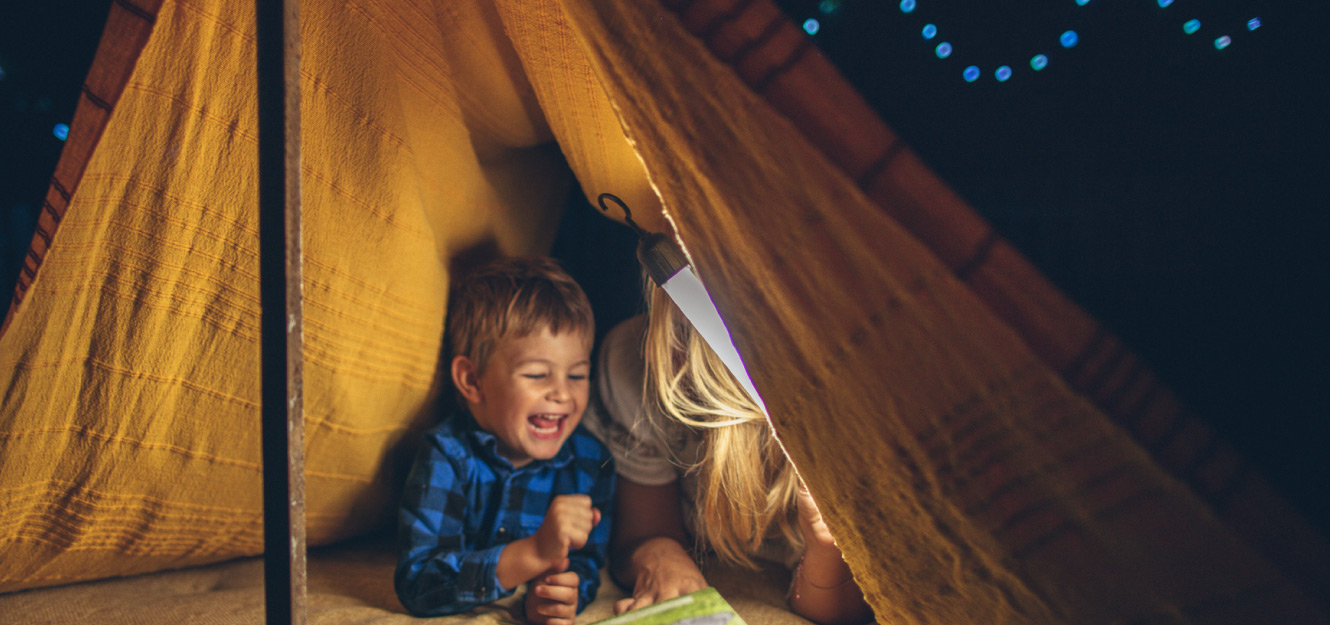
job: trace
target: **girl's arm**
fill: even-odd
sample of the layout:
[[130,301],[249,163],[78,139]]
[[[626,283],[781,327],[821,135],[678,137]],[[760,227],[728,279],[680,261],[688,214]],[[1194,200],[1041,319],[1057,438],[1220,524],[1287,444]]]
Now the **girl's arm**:
[[805,551],[793,575],[789,597],[789,604],[793,612],[820,625],[855,625],[872,621],[873,614],[843,558],[812,497],[801,482],[798,498],[798,514],[805,541]]
[[633,596],[619,601],[615,606],[616,614],[699,590],[709,585],[685,545],[691,543],[684,528],[678,481],[658,486],[649,486],[636,483],[620,475],[618,480],[616,522],[613,527],[611,543],[611,573],[618,584],[633,588]]

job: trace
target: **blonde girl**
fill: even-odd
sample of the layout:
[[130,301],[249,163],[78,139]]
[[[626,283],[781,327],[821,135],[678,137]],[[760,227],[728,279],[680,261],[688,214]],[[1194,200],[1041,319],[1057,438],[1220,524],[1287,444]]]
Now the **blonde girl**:
[[589,423],[611,449],[619,469],[618,515],[611,546],[611,571],[620,584],[633,588],[633,595],[615,605],[618,613],[698,590],[708,585],[693,555],[712,550],[723,563],[755,569],[759,559],[779,562],[794,569],[789,595],[790,610],[818,624],[861,623],[873,618],[815,505],[784,454],[763,413],[665,295],[655,288],[648,292],[649,318],[633,318],[612,330],[602,344]]

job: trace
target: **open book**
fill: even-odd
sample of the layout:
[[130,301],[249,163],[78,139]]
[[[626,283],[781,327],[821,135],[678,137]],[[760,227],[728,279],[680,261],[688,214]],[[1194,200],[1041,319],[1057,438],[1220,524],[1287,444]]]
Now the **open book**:
[[630,611],[614,617],[596,622],[592,625],[746,625],[724,598],[711,586],[698,591],[646,607]]

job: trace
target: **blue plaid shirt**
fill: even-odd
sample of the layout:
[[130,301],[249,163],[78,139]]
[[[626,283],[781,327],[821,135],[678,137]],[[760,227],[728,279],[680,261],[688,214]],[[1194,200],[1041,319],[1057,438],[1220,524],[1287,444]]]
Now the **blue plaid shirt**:
[[578,613],[595,597],[600,583],[600,569],[608,553],[615,472],[608,449],[579,425],[552,460],[537,460],[517,469],[498,453],[496,436],[480,429],[468,411],[460,410],[428,433],[405,486],[398,522],[398,562],[394,579],[398,598],[411,613],[421,616],[435,616],[462,612],[512,594],[514,589],[501,587],[497,579],[498,556],[507,543],[536,533],[555,495],[588,494],[601,513],[601,522],[591,530],[586,546],[569,554],[569,569],[580,574]]

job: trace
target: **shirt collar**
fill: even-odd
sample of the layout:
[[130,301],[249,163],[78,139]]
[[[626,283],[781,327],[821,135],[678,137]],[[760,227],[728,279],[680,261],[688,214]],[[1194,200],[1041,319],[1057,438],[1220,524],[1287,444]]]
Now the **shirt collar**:
[[573,455],[566,440],[553,458],[546,460],[537,459],[518,469],[513,466],[510,460],[500,454],[498,448],[499,441],[497,436],[482,429],[468,409],[461,409],[453,417],[458,431],[467,439],[474,450],[492,465],[502,467],[511,471],[535,470],[544,467],[557,469],[562,468],[572,461]]

